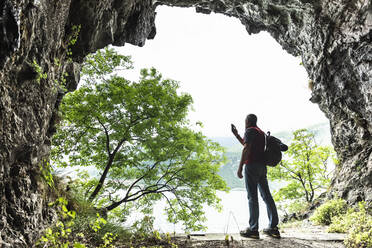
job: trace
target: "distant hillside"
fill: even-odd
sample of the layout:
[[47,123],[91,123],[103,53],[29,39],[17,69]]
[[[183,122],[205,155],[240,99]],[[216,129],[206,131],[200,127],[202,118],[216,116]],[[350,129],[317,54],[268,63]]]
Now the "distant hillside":
[[[237,178],[236,174],[240,160],[241,154],[242,146],[236,139],[232,134],[231,137],[216,137],[210,138],[214,141],[217,142],[222,146],[226,148],[226,155],[228,159],[227,163],[221,167],[219,173],[226,181],[228,185],[231,189],[238,188],[244,188],[244,180]],[[331,145],[331,141],[330,128],[329,123],[323,123],[307,127],[307,129],[314,133],[316,142],[320,145]],[[296,130],[291,130],[289,131],[284,131],[277,133],[273,133],[272,135],[282,140],[283,143],[289,144],[292,138],[292,132]]]
[[[314,125],[305,128],[316,134],[315,135],[315,139],[318,145],[332,145],[331,141],[330,126],[328,122],[326,123],[322,123]],[[292,137],[292,132],[296,130],[292,130],[290,131],[283,131],[278,133],[274,133],[273,135],[281,139],[283,143],[288,143],[291,141]]]

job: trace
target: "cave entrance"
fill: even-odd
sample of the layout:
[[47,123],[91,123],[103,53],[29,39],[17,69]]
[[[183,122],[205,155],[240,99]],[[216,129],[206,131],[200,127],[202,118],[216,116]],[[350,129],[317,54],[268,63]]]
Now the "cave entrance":
[[[290,55],[266,32],[250,36],[238,19],[219,14],[201,14],[190,8],[157,7],[157,16],[156,20],[157,34],[154,40],[148,40],[143,48],[130,45],[118,48],[121,53],[132,56],[136,70],[126,77],[136,81],[141,68],[155,67],[166,77],[180,81],[181,90],[190,93],[194,100],[194,111],[189,116],[193,124],[199,120],[204,124],[203,133],[218,142],[229,151],[235,151],[242,148],[231,135],[230,122],[238,127],[239,133],[243,135],[245,116],[249,113],[258,114],[258,124],[263,130],[275,133],[285,131],[284,136],[290,138],[290,132],[300,128],[310,128],[318,133],[316,142],[330,145],[330,134],[328,120],[318,106],[310,102],[311,92],[307,85],[309,81],[306,70],[301,64],[301,58]],[[239,226],[245,226],[244,220],[248,219],[248,205],[242,201],[246,196],[246,192],[237,190],[226,194],[219,192],[224,207],[222,214],[206,206],[206,212],[208,232],[221,232],[219,228],[229,223],[225,217],[231,212],[239,216]],[[244,181],[234,180],[240,154],[228,154],[228,160],[235,161],[227,164],[230,169],[223,170],[224,175],[230,175],[228,184],[240,189],[244,188]],[[164,231],[171,232],[182,232],[182,226],[169,224],[163,214],[157,214],[154,225]],[[266,215],[260,215],[260,225],[268,225]],[[265,205],[260,199],[260,212],[265,212]],[[165,202],[160,202],[154,209],[163,209]],[[239,232],[233,224],[229,230]]]
[[157,10],[156,24],[157,28],[157,34],[154,40],[148,40],[143,48],[129,45],[119,48],[121,53],[132,56],[136,70],[133,76],[139,75],[139,69],[144,68],[155,67],[166,77],[180,81],[182,91],[188,92],[193,96],[195,111],[189,115],[192,122],[200,121],[204,124],[203,133],[210,137],[219,136],[230,136],[230,123],[235,123],[241,131],[244,127],[244,119],[247,113],[254,113],[258,115],[258,124],[263,130],[275,132],[304,128],[321,123],[328,123],[328,120],[320,110],[317,105],[310,102],[311,92],[308,88],[308,79],[306,70],[301,64],[301,58],[290,55],[266,32],[262,32],[256,35],[249,35],[238,19],[219,14],[206,14],[195,13],[195,9],[160,6]]

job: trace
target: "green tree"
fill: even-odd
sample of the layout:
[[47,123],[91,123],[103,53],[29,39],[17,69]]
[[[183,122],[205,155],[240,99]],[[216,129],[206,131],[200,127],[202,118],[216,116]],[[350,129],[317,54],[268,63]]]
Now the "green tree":
[[314,138],[314,134],[306,129],[301,129],[293,132],[293,139],[286,154],[288,156],[276,167],[270,168],[268,175],[271,180],[278,180],[287,182],[286,186],[283,187],[273,194],[276,200],[288,200],[301,199],[308,203],[312,203],[316,194],[323,190],[328,188],[331,178],[331,173],[328,165],[331,159],[335,164],[337,162],[333,148],[326,146],[321,146],[317,145]]
[[204,220],[203,204],[219,207],[219,200],[216,195],[217,190],[227,190],[225,182],[217,173],[221,164],[225,161],[222,148],[216,143],[210,141],[199,132],[191,131],[187,116],[192,100],[191,95],[178,93],[178,82],[164,78],[154,69],[142,71],[138,82],[132,82],[118,75],[116,71],[131,68],[130,59],[109,49],[105,49],[87,57],[82,71],[84,82],[79,89],[66,95],[61,105],[62,120],[53,139],[53,150],[52,155],[54,162],[63,167],[70,166],[93,166],[98,172],[98,176],[85,175],[79,179],[87,197],[97,208],[104,212],[115,210],[116,214],[121,216],[132,208],[141,209],[148,214],[154,202],[162,198],[166,199],[168,203],[167,209],[169,220],[173,222],[182,221],[187,228],[202,229],[200,220]]

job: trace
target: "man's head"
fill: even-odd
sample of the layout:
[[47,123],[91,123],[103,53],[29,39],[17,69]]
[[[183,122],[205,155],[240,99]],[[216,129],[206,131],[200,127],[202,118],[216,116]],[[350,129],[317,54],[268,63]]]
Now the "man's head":
[[251,126],[256,126],[257,124],[257,116],[253,114],[249,114],[249,116],[248,114],[245,120],[245,124],[246,128],[250,127]]

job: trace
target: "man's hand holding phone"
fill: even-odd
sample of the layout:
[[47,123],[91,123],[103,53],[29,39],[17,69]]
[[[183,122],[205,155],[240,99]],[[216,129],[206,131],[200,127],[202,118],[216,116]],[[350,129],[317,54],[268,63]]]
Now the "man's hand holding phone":
[[234,124],[231,124],[231,129],[233,134],[236,136],[238,135],[238,132]]

